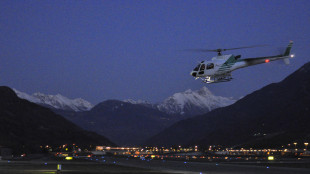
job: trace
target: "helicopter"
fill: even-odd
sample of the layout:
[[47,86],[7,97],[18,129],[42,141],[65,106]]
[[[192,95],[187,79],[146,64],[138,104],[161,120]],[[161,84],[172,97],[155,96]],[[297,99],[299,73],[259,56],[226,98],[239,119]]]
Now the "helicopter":
[[209,61],[203,61],[196,66],[189,74],[196,79],[201,79],[205,83],[209,84],[212,83],[227,82],[232,80],[231,72],[238,69],[243,68],[254,65],[265,63],[282,59],[286,65],[290,63],[289,58],[293,58],[295,54],[290,54],[291,49],[294,41],[290,41],[284,53],[279,55],[272,56],[260,57],[240,59],[241,55],[235,56],[231,54],[226,55],[222,55],[223,50],[224,51],[240,49],[258,47],[262,46],[262,45],[243,47],[223,49],[215,49],[211,50],[207,49],[196,49],[193,51],[206,52],[217,52],[218,54]]

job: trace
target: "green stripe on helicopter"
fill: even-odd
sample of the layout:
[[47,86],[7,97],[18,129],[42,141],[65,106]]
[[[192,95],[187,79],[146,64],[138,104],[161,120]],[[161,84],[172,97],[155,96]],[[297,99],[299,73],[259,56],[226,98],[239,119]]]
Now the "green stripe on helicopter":
[[221,72],[229,70],[237,61],[233,55],[228,59],[227,60],[222,66],[221,66],[217,72]]

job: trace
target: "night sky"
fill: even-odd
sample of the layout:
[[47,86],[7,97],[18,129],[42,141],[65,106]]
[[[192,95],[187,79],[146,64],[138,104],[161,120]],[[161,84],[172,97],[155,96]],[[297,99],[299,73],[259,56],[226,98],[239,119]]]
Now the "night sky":
[[[95,1],[72,1],[68,0],[60,1],[26,1],[0,0],[0,85],[8,86],[29,93],[40,92],[48,94],[55,94],[59,93],[70,98],[83,98],[95,104],[106,99],[140,99],[152,102],[158,102],[175,93],[189,89],[196,90],[206,86],[216,95],[239,98],[259,89],[268,84],[280,81],[310,60],[310,1],[261,0],[209,1],[180,0],[150,1],[124,1],[109,0]],[[288,44],[289,40],[294,40],[294,45],[292,51],[296,56],[288,67],[281,61],[240,69],[232,73],[234,79],[230,82],[207,85],[191,77],[189,73],[201,60],[208,60],[217,53],[197,53],[181,51],[185,49],[204,48],[212,49],[237,47],[261,44],[268,44],[267,47],[231,51],[225,53],[241,54],[242,58],[273,55],[280,54]]]

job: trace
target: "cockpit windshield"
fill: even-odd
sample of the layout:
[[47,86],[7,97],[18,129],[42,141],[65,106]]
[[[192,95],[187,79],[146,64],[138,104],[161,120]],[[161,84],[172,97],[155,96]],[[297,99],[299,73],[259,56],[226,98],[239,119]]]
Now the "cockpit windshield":
[[194,69],[194,71],[198,71],[200,67],[202,70],[202,66],[204,71],[205,68],[205,65],[203,64],[204,62],[203,60],[201,63],[197,65]]
[[201,64],[198,64],[194,69],[194,71],[198,71]]

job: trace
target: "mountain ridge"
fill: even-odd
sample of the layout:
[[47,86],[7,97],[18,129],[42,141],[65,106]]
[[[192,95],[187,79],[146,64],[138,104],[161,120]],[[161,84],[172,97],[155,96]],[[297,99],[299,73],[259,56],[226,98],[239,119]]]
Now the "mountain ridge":
[[50,108],[78,112],[90,110],[93,106],[91,103],[81,98],[71,99],[65,97],[60,94],[52,95],[48,95],[38,92],[31,95],[28,94],[17,90],[13,89],[17,95],[19,97],[27,100],[31,102],[39,104]]
[[[137,100],[127,99],[122,101],[133,104],[146,106],[166,113],[172,115],[183,115],[187,117],[199,114],[208,112],[214,109],[219,107],[223,107],[231,104],[235,102],[235,100],[229,98],[218,96],[213,95],[211,91],[205,86],[200,89],[194,91],[190,89],[183,92],[178,92],[167,98],[163,101],[157,104],[153,104],[147,101],[143,100]],[[38,92],[31,95],[17,90],[13,89],[19,97],[40,105],[51,108],[60,112],[60,110],[69,111],[80,112],[87,111],[91,110],[94,106],[89,102],[85,100],[80,98],[72,99],[65,97],[60,94],[52,95],[48,95]],[[105,101],[112,101],[109,99]]]

